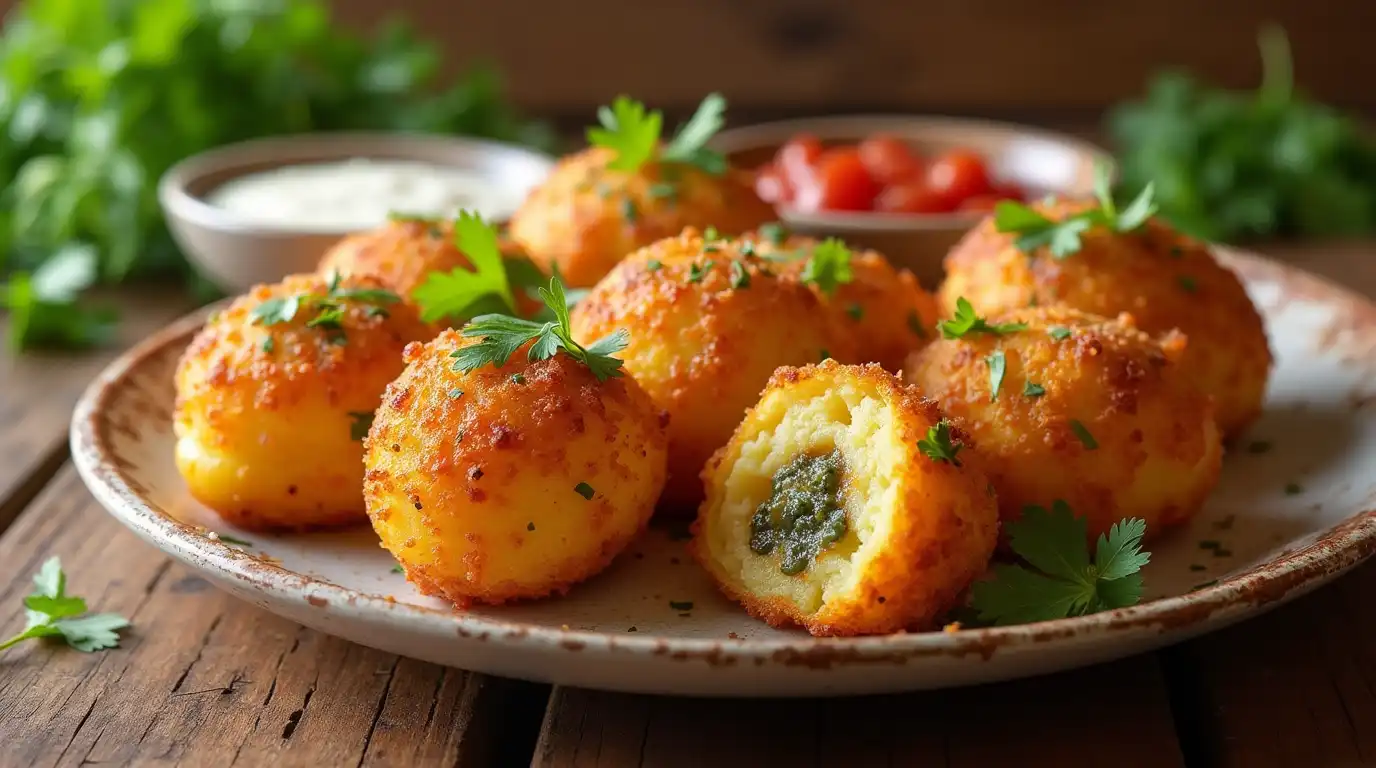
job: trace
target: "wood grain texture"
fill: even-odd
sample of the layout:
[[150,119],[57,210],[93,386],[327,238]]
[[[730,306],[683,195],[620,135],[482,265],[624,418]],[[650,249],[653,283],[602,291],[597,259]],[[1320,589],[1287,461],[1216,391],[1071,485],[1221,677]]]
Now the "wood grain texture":
[[7,636],[23,627],[22,596],[30,590],[29,577],[48,556],[60,555],[69,572],[69,591],[87,598],[93,610],[121,612],[134,623],[120,649],[87,655],[54,644],[30,642],[0,655],[0,766],[63,766],[89,763],[134,764],[333,766],[490,765],[525,759],[529,748],[515,713],[535,723],[548,689],[407,660],[305,629],[223,594],[204,579],[142,544],[96,505],[68,465],[0,540],[0,632]]
[[340,17],[364,28],[398,14],[409,16],[426,35],[441,42],[451,65],[483,60],[497,64],[516,103],[541,112],[593,114],[592,107],[624,92],[674,110],[686,109],[712,90],[722,90],[736,107],[785,107],[803,112],[862,108],[994,112],[1032,108],[1096,109],[1143,92],[1148,78],[1162,67],[1186,67],[1228,87],[1253,87],[1261,74],[1255,34],[1269,20],[1285,25],[1293,42],[1297,81],[1322,98],[1350,105],[1376,105],[1376,92],[1352,73],[1376,71],[1376,48],[1368,44],[1376,6],[1367,0],[1333,0],[1324,4],[1299,0],[1156,0],[1150,3],[1104,3],[1087,0],[925,0],[919,3],[884,0],[666,0],[659,2],[520,0],[496,3],[473,0],[409,0],[384,4],[369,0],[335,0]]
[[[67,353],[29,353],[18,355],[0,350],[0,458],[0,532],[5,528],[61,465],[66,456],[68,427],[74,403],[92,378],[121,351],[188,309],[184,295],[168,289],[154,288],[138,293],[127,292],[108,302],[121,309],[123,319],[116,342],[106,349]],[[8,333],[9,316],[0,316],[0,339]]]
[[1145,656],[1059,675],[1001,684],[918,694],[853,698],[758,701],[727,699],[682,699],[595,692],[557,687],[551,699],[532,764],[544,768],[576,768],[735,765],[767,766],[840,765],[863,767],[904,765],[957,766],[1010,765],[1055,767],[1080,764],[1090,755],[1112,756],[1112,765],[1151,767],[1183,765],[1166,691],[1154,656]]

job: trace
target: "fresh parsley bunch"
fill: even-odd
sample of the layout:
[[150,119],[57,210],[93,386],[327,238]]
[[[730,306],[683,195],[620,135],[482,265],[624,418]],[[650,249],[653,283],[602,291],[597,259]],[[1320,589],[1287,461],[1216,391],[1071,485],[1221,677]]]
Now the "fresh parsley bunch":
[[87,605],[83,598],[66,595],[66,577],[61,567],[59,558],[53,557],[45,562],[33,579],[36,590],[24,599],[27,617],[25,630],[0,644],[1,651],[28,639],[59,636],[71,647],[83,652],[89,652],[116,647],[119,642],[118,631],[128,626],[130,621],[119,615],[110,613],[86,615]]
[[587,139],[591,145],[613,149],[617,155],[607,166],[614,170],[633,172],[652,161],[690,165],[712,175],[721,175],[728,167],[722,154],[707,148],[706,143],[723,127],[726,101],[721,94],[713,93],[705,97],[692,117],[683,125],[669,142],[661,147],[662,113],[657,110],[647,110],[643,104],[624,95],[616,97],[611,106],[604,106],[598,109],[599,126],[587,129]]
[[1265,28],[1259,38],[1264,78],[1256,91],[1234,92],[1208,86],[1179,71],[1159,74],[1142,100],[1117,106],[1110,114],[1109,129],[1119,149],[1121,184],[1126,190],[1137,190],[1154,181],[1161,214],[1183,230],[1202,238],[1220,241],[1279,236],[1330,236],[1366,233],[1376,229],[1376,138],[1358,121],[1295,90],[1288,41],[1280,28]]
[[526,357],[532,361],[548,359],[560,351],[585,364],[599,381],[621,376],[623,361],[611,356],[629,346],[629,334],[622,329],[585,347],[573,339],[568,303],[562,282],[556,277],[552,277],[547,288],[540,289],[539,294],[556,319],[542,323],[501,314],[488,314],[477,317],[459,331],[464,337],[481,339],[480,343],[464,347],[452,353],[455,370],[467,373],[486,365],[501,368],[523,346],[532,341]]
[[1087,546],[1087,525],[1084,519],[1075,516],[1066,502],[1057,500],[1049,510],[1035,506],[1025,508],[1020,519],[1004,524],[1011,548],[1026,564],[995,564],[992,579],[974,583],[970,603],[981,621],[1002,625],[1019,624],[1083,615],[1137,604],[1144,588],[1140,569],[1150,561],[1150,554],[1141,550],[1141,541],[1147,527],[1142,519],[1126,519],[1114,525],[1106,535],[1099,536],[1092,561]]
[[1016,246],[1020,251],[1029,252],[1046,246],[1054,258],[1061,259],[1079,251],[1082,247],[1081,234],[1093,227],[1099,226],[1120,233],[1132,232],[1146,223],[1158,210],[1154,200],[1154,186],[1150,181],[1131,202],[1120,210],[1114,200],[1111,187],[1112,168],[1104,163],[1095,165],[1095,195],[1099,205],[1068,216],[1058,221],[1050,219],[1033,208],[1018,201],[1004,200],[996,204],[994,214],[995,227],[1000,232],[1017,234]]
[[[324,0],[244,0],[236,3],[189,0],[23,0],[7,17],[0,39],[0,121],[0,277],[0,302],[12,313],[12,347],[81,347],[108,339],[112,316],[76,303],[76,293],[96,282],[116,283],[132,276],[192,274],[169,237],[156,197],[157,180],[175,161],[228,142],[273,135],[340,130],[391,130],[473,135],[549,145],[550,134],[543,127],[521,122],[503,102],[498,81],[489,71],[475,71],[447,88],[438,88],[440,54],[400,24],[387,25],[376,37],[367,40],[334,24]],[[83,274],[82,282],[62,281],[65,291],[48,292],[51,271]]]

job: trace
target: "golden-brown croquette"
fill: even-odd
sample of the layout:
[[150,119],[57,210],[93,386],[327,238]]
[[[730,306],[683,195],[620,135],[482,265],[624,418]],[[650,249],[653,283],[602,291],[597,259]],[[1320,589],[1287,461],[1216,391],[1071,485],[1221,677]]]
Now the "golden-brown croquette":
[[[918,447],[943,418],[935,404],[876,365],[845,366],[829,361],[820,365],[779,369],[726,446],[714,455],[703,472],[707,493],[694,526],[693,552],[726,594],[742,603],[750,613],[775,626],[800,625],[815,635],[862,635],[928,628],[959,601],[970,583],[985,570],[998,540],[998,512],[993,492],[974,451],[957,449],[953,462],[926,456]],[[954,429],[952,440],[969,444],[969,438]]]
[[530,361],[524,346],[501,369],[488,365],[464,374],[454,369],[453,352],[475,342],[450,329],[430,343],[406,349],[407,368],[387,390],[367,439],[364,489],[369,517],[384,547],[394,555],[420,590],[462,606],[473,601],[493,604],[560,593],[605,568],[646,525],[665,480],[666,442],[661,413],[632,378],[624,376],[598,381],[585,365],[562,353],[541,361]]
[[[966,297],[978,312],[991,314],[1026,306],[1058,304],[1107,317],[1129,312],[1142,330],[1156,335],[1179,328],[1190,340],[1182,365],[1203,390],[1213,396],[1219,425],[1227,437],[1238,434],[1261,413],[1272,359],[1262,320],[1235,273],[1217,262],[1206,244],[1177,232],[1161,219],[1154,219],[1132,233],[1115,233],[1097,226],[1082,234],[1082,249],[1059,260],[1042,247],[1027,255],[1015,248],[1013,235],[997,233],[992,220],[986,220],[965,236],[945,259],[947,278],[940,291],[941,308],[949,313],[958,297]],[[1057,220],[1083,208],[1083,204],[1057,203],[1037,207],[1047,216]]]
[[[471,262],[455,243],[453,221],[446,219],[395,219],[373,230],[347,236],[326,252],[319,266],[320,274],[370,274],[399,295],[408,297],[434,272],[449,272],[457,268],[473,270]],[[523,265],[534,266],[522,250],[507,236],[498,241],[509,273]],[[514,291],[518,313],[529,318],[543,308],[543,304],[528,292]]]
[[699,473],[706,459],[726,442],[777,366],[807,364],[831,355],[842,358],[852,355],[848,341],[836,335],[814,295],[797,281],[781,279],[769,261],[740,253],[740,240],[705,240],[696,230],[686,229],[681,235],[654,243],[627,258],[574,308],[572,322],[574,337],[586,344],[624,327],[630,332],[630,345],[620,354],[626,369],[669,416],[669,478],[664,501],[682,511],[691,511],[703,497]]
[[434,332],[409,304],[365,298],[383,286],[372,277],[345,277],[336,284],[333,297],[328,282],[318,275],[298,275],[274,285],[258,286],[209,320],[184,353],[175,372],[176,463],[193,496],[227,520],[245,528],[303,530],[364,522],[361,436],[387,385],[404,367],[402,352],[408,343],[429,339]]
[[[934,296],[922,288],[916,277],[907,269],[895,269],[883,255],[873,250],[852,250],[850,260],[851,280],[829,292],[813,283],[808,283],[829,313],[838,332],[854,339],[854,359],[837,359],[844,363],[877,363],[892,372],[900,371],[908,355],[932,339],[938,312]],[[753,242],[761,254],[778,261],[781,274],[796,279],[802,279],[811,253],[822,241],[804,236],[772,237],[756,232],[743,237]]]
[[624,256],[659,239],[676,235],[687,225],[701,229],[712,226],[725,235],[736,235],[777,218],[773,208],[756,195],[751,173],[733,168],[718,177],[688,165],[648,163],[632,173],[607,168],[616,153],[607,148],[590,148],[562,159],[547,179],[529,195],[510,221],[510,235],[546,273],[556,269],[570,287],[590,287],[608,273]]
[[1062,307],[1040,307],[1012,311],[988,319],[992,323],[1026,323],[1026,328],[1001,335],[971,331],[959,339],[939,339],[913,355],[906,368],[907,378],[930,396],[974,438],[996,489],[1003,520],[1015,519],[1027,505],[1048,507],[1057,499],[1066,501],[1078,516],[1086,517],[1091,540],[1125,517],[1145,519],[1148,538],[1188,519],[1198,511],[1220,476],[1222,450],[1211,403],[1177,364],[1187,340],[1174,333],[1160,343],[1132,326],[1128,317],[1111,320]]

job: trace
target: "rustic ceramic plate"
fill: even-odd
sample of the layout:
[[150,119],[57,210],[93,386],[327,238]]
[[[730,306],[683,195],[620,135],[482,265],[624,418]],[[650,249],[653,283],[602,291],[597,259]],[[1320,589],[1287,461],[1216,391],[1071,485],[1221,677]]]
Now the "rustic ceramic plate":
[[[1153,546],[1145,602],[1130,609],[1018,627],[833,640],[770,629],[720,597],[671,532],[653,530],[604,573],[561,599],[458,613],[415,592],[367,529],[326,535],[268,536],[234,530],[191,499],[174,467],[170,411],[173,365],[204,316],[188,317],[149,339],[116,362],[92,384],[75,410],[71,437],[75,464],[101,504],[137,534],[249,602],[314,628],[387,651],[472,670],[586,687],[671,694],[761,696],[847,694],[932,688],[1005,679],[1084,665],[1136,653],[1222,627],[1304,593],[1358,564],[1376,548],[1376,350],[1376,306],[1340,288],[1285,266],[1250,256],[1225,253],[1264,312],[1277,360],[1265,416],[1227,457],[1221,485],[1198,520]],[[249,541],[248,546],[230,545],[216,534]]]

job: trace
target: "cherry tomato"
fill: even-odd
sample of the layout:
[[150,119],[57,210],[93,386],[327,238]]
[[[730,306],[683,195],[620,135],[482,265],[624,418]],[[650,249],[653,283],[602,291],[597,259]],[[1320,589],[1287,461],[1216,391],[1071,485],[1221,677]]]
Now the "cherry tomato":
[[1009,199],[1005,196],[1000,194],[983,194],[973,196],[961,201],[958,207],[958,211],[971,212],[992,212],[997,204],[1000,200]]
[[774,204],[791,200],[793,192],[792,188],[778,168],[773,165],[766,165],[757,171],[755,186],[758,196],[766,202]]
[[937,158],[928,169],[927,176],[928,185],[937,192],[945,196],[953,207],[968,198],[989,193],[992,189],[984,159],[972,151],[958,149],[949,151]]
[[822,153],[821,143],[815,136],[800,134],[792,138],[779,149],[776,155],[775,165],[788,185],[796,188],[812,180],[814,173],[814,167]]
[[878,197],[875,204],[875,210],[898,213],[937,213],[948,212],[952,209],[944,195],[938,193],[920,181],[889,186]]
[[[879,186],[871,176],[855,149],[847,147],[828,150],[817,160],[816,173],[820,188],[819,207],[830,210],[862,211],[870,209],[879,190]],[[803,197],[800,190],[799,201]]]
[[893,136],[878,134],[859,142],[858,151],[861,160],[873,178],[881,184],[889,184],[914,178],[921,172],[921,162],[906,143]]

